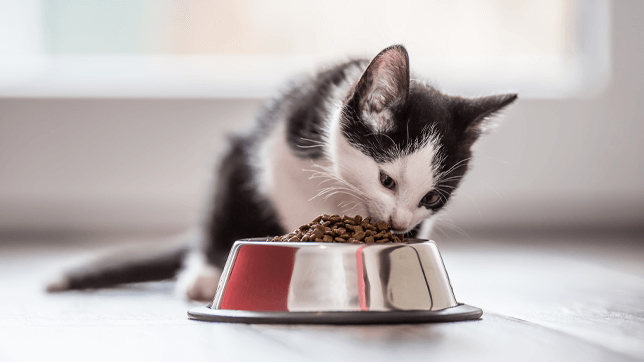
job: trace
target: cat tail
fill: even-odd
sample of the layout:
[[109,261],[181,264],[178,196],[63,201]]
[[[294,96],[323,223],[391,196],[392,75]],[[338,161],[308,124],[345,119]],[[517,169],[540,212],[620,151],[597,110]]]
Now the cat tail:
[[97,289],[109,287],[122,284],[163,280],[173,278],[182,267],[184,259],[191,249],[191,245],[187,241],[178,239],[167,243],[158,243],[125,247],[105,254],[93,260],[70,269],[57,279],[47,285],[47,292],[59,292],[72,290]]

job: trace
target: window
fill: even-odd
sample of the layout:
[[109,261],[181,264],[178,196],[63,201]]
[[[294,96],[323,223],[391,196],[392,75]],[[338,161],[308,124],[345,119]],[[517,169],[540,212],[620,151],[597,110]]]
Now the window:
[[523,97],[552,98],[590,95],[601,90],[610,75],[608,7],[607,0],[484,0],[424,1],[364,0],[319,2],[307,1],[152,1],[140,0],[118,1],[49,1],[19,0],[0,2],[0,33],[7,36],[0,37],[0,96],[213,97],[268,97],[289,78],[299,73],[314,70],[318,65],[353,56],[371,57],[388,45],[402,42],[410,53],[412,70],[450,93],[475,95],[508,90],[518,91]]

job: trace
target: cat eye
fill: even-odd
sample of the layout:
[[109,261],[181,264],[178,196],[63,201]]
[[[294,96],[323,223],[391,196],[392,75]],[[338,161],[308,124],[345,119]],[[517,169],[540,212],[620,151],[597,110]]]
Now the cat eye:
[[440,196],[436,193],[432,191],[433,192],[428,192],[421,200],[419,206],[425,207],[428,208],[436,207],[440,202],[441,201]]
[[385,188],[393,190],[395,187],[395,181],[388,175],[382,171],[380,171],[380,182]]

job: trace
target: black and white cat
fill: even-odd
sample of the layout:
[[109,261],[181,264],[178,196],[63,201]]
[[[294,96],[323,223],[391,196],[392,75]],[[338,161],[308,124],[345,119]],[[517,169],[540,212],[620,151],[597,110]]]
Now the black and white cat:
[[410,233],[422,238],[429,238],[433,216],[445,206],[467,170],[473,144],[489,125],[488,118],[518,98],[515,93],[471,99],[446,95],[410,74],[408,53],[403,46],[395,45],[382,50],[372,61],[364,59],[354,60],[332,67],[292,84],[288,91],[272,101],[259,116],[253,130],[232,139],[230,148],[221,161],[216,177],[211,211],[202,230],[202,247],[188,252],[182,248],[158,258],[130,259],[121,263],[78,269],[50,286],[50,290],[82,289],[134,281],[150,280],[171,275],[180,268],[180,257],[186,256],[179,284],[191,299],[212,300],[223,264],[234,241],[241,238],[280,235],[293,230],[323,213],[370,216],[375,220],[389,222],[402,233]]

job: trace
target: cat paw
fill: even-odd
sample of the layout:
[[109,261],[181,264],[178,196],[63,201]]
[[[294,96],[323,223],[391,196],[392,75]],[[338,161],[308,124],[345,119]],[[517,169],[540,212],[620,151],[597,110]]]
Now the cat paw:
[[214,298],[217,288],[220,277],[220,274],[207,273],[198,276],[192,285],[188,289],[186,293],[187,297],[192,300],[206,302],[212,302]]
[[176,289],[176,294],[183,297],[186,297],[191,300],[206,302],[211,302],[214,298],[222,271],[221,269],[209,264],[202,253],[198,252],[194,252],[189,254],[185,261],[183,270],[179,274]]

